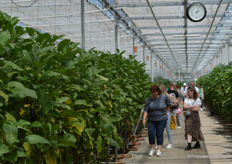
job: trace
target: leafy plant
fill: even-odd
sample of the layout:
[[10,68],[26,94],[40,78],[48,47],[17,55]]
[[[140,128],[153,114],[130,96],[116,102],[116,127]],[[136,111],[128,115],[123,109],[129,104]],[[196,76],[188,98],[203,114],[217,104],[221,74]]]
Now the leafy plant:
[[[50,164],[57,163],[90,163],[95,160],[92,154],[97,154],[98,160],[105,160],[110,156],[105,156],[107,144],[121,148],[123,145],[122,135],[123,131],[123,123],[128,122],[133,125],[138,116],[143,105],[145,98],[149,96],[149,89],[151,85],[149,76],[145,73],[144,64],[137,61],[131,56],[127,59],[122,56],[124,52],[117,51],[114,55],[109,52],[102,52],[92,49],[87,52],[79,48],[78,44],[66,39],[62,39],[63,36],[53,36],[47,33],[41,33],[31,28],[24,28],[16,26],[18,20],[0,12],[0,19],[2,23],[0,25],[0,57],[3,58],[0,62],[0,154],[0,163],[46,163]],[[58,42],[59,39],[63,41]]]
[[170,80],[166,79],[161,76],[156,76],[154,79],[154,83],[158,85],[161,85],[162,84],[166,86],[167,88],[171,82]]
[[229,121],[232,121],[232,111],[231,109],[232,91],[231,85],[232,81],[232,66],[230,63],[228,66],[224,65],[216,66],[209,74],[199,78],[197,82],[197,83],[201,84],[202,88],[204,89],[205,101],[205,102],[211,106],[212,110],[216,112]]

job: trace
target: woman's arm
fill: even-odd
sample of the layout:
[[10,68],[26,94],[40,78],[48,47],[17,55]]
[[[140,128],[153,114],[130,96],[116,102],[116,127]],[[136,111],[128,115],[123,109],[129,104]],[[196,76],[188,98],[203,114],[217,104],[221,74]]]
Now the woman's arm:
[[190,109],[190,111],[193,107],[194,109],[194,106],[190,106],[186,103],[184,103],[184,108],[186,109]]
[[200,103],[199,105],[193,106],[192,110],[191,108],[190,110],[195,111],[199,111],[200,107]]
[[145,127],[146,122],[147,112],[144,112],[143,115],[143,124]]

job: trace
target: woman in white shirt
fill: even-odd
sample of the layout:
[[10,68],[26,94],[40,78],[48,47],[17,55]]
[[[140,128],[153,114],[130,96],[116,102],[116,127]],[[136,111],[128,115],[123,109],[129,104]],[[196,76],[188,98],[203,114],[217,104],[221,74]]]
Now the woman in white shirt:
[[[187,148],[186,146],[185,150],[190,150],[193,148],[200,148],[200,144],[199,141],[203,140],[203,136],[201,130],[201,124],[199,114],[198,112],[200,108],[201,102],[199,98],[198,99],[198,94],[194,87],[188,87],[187,93],[188,95],[184,102],[184,109],[186,110],[190,110],[190,116],[185,117],[185,138],[187,139],[188,143]],[[191,143],[192,141],[196,141],[196,144],[192,147],[191,148]]]

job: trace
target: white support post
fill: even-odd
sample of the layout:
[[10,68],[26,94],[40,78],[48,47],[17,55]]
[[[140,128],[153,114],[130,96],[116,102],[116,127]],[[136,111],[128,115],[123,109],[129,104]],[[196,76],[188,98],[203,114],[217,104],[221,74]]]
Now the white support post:
[[145,44],[143,44],[143,60],[144,64],[146,60],[145,57]]
[[221,64],[223,64],[223,48],[222,48],[220,53],[221,59],[220,65]]
[[83,0],[81,0],[81,37],[82,49],[86,50],[85,49],[85,22],[84,19],[85,21],[84,16],[84,5],[85,1]]
[[132,50],[133,54],[132,52],[133,56],[135,56],[134,48],[135,44],[135,37],[133,33],[133,40],[132,45],[133,43]]
[[115,29],[115,52],[117,52],[118,46],[118,20],[117,16],[114,17]]
[[153,59],[152,50],[150,56],[151,57],[150,61],[151,59],[150,65],[151,63],[151,81],[153,82],[154,81],[153,74]]
[[231,61],[232,49],[232,47],[229,43],[228,46],[228,63],[232,62]]
[[223,54],[224,58],[223,61],[224,59],[224,64],[226,65],[230,64],[228,62],[228,44],[226,42],[224,49],[224,56]]

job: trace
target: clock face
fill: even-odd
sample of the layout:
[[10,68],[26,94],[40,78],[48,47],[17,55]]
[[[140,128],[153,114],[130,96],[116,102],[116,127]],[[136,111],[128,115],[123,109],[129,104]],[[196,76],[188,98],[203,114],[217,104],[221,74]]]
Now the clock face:
[[198,3],[194,3],[189,6],[188,5],[187,12],[187,16],[190,20],[194,22],[198,22],[204,19],[206,15],[206,9],[204,5],[200,3],[196,2]]

